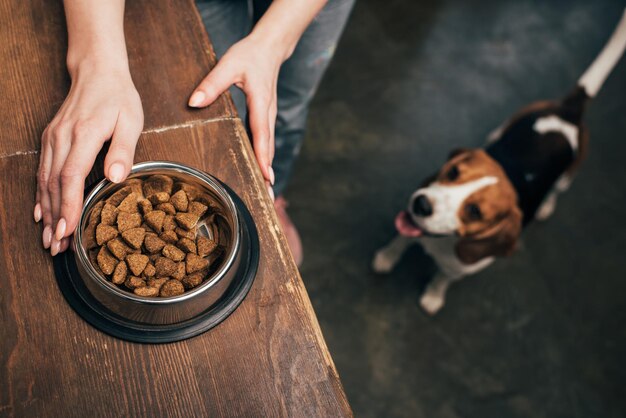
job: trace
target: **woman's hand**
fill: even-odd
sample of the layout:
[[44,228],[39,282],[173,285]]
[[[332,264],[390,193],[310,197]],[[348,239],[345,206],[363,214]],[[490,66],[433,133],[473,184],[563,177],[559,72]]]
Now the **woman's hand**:
[[[280,67],[285,57],[278,48],[274,48],[263,40],[250,35],[232,46],[224,55],[213,69],[202,81],[191,96],[189,102],[190,107],[205,107],[212,103],[225,91],[232,85],[239,87],[246,94],[250,127],[252,134],[254,152],[264,178],[270,184],[274,184],[274,173],[271,166],[274,155],[274,132],[277,110],[277,80]],[[267,187],[271,194],[271,187]]]
[[94,163],[97,155],[106,141],[111,139],[111,144],[104,162],[104,171],[107,178],[115,183],[124,181],[132,166],[136,143],[143,127],[143,111],[140,98],[136,90],[127,67],[115,68],[104,63],[83,63],[72,70],[72,84],[69,94],[58,112],[43,133],[38,176],[38,184],[34,216],[36,222],[43,220],[43,245],[54,255],[67,249],[70,237],[77,225],[83,203],[84,182]]

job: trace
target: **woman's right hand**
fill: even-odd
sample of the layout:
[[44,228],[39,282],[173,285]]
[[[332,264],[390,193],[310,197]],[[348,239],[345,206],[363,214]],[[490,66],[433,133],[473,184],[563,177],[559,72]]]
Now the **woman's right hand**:
[[112,139],[104,164],[104,174],[111,182],[119,183],[126,178],[132,166],[136,144],[143,127],[143,111],[139,95],[132,81],[128,68],[112,68],[100,63],[83,63],[72,72],[72,84],[69,94],[56,115],[45,130],[42,137],[39,168],[37,179],[38,183],[34,217],[36,222],[43,220],[43,245],[53,256],[67,249],[70,237],[76,228],[82,207],[85,179],[93,166],[97,155],[106,141]]

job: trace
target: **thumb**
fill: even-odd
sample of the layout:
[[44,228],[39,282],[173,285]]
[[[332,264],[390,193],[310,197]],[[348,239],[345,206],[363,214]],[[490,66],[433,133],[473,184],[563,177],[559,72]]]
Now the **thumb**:
[[193,92],[189,100],[188,105],[191,107],[200,108],[205,107],[211,104],[225,91],[232,85],[235,83],[235,72],[228,68],[228,62],[222,59],[209,73],[200,83]]
[[132,166],[136,146],[141,130],[142,124],[120,116],[112,136],[111,143],[105,159],[104,166],[105,176],[111,181],[115,183],[122,182],[127,176]]

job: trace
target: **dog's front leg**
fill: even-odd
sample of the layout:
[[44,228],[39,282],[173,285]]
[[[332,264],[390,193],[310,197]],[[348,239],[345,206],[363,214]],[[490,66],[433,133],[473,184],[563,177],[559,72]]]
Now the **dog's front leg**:
[[407,237],[398,234],[390,243],[376,252],[372,262],[372,269],[377,273],[389,273],[396,265],[405,251],[416,239]]
[[461,278],[453,279],[441,272],[438,272],[431,282],[427,286],[420,299],[420,304],[424,311],[430,315],[434,315],[444,306],[446,293],[449,286],[453,281],[460,279]]

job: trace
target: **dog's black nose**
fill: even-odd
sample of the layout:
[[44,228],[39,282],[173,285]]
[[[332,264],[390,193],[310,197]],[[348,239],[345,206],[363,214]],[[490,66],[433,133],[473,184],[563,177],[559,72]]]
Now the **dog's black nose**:
[[425,195],[418,195],[414,200],[412,206],[412,210],[414,214],[423,217],[429,217],[432,213],[432,207],[428,199]]

